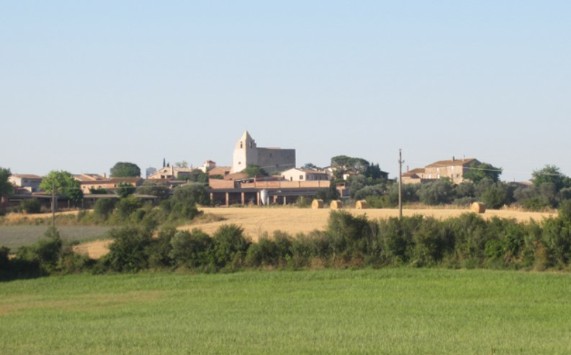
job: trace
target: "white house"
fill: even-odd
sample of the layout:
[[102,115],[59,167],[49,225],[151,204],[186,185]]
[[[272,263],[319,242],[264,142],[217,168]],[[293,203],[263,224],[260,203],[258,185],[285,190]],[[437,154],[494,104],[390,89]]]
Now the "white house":
[[289,181],[312,181],[329,180],[329,177],[327,173],[322,171],[303,169],[296,168],[292,168],[281,173],[282,179]]

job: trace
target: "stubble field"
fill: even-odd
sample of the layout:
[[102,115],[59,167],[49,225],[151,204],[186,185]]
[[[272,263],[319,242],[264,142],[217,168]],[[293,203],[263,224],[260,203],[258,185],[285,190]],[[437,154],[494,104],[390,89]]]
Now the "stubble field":
[[[268,208],[258,207],[245,207],[243,208],[201,208],[206,217],[199,218],[191,224],[181,227],[181,229],[190,230],[197,227],[207,233],[213,233],[222,225],[231,223],[236,224],[244,228],[245,234],[254,240],[256,240],[265,233],[271,234],[274,230],[280,230],[295,236],[299,233],[306,233],[316,230],[325,229],[331,209],[317,209],[286,207],[272,207]],[[481,216],[488,218],[497,217],[515,219],[523,222],[533,220],[537,221],[556,216],[556,213],[542,212],[529,212],[510,210],[488,210]],[[458,216],[471,211],[468,209],[442,209],[433,208],[429,209],[403,209],[403,216],[423,215],[441,219]],[[358,209],[348,208],[343,210],[356,215],[365,215],[372,220],[398,217],[399,209]]]

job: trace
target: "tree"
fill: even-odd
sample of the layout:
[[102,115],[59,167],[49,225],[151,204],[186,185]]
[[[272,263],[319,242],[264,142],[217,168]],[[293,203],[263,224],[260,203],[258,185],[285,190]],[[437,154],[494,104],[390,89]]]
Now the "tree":
[[84,197],[80,186],[80,182],[75,179],[72,174],[66,171],[51,171],[42,181],[40,184],[40,189],[48,193],[54,193],[57,195],[75,202],[79,201]]
[[160,182],[154,182],[150,180],[146,180],[143,185],[137,188],[137,193],[141,195],[150,195],[158,197],[161,200],[167,199],[171,194],[171,189],[164,183]]
[[123,182],[118,185],[116,192],[122,198],[124,198],[136,192],[136,187],[128,183]]
[[111,177],[140,177],[141,173],[140,168],[136,164],[128,162],[118,162],[110,169]]
[[178,162],[177,161],[174,165],[175,167],[182,168],[188,168],[189,166],[188,162],[183,160],[184,161]]
[[244,169],[243,173],[247,174],[248,178],[249,177],[268,176],[268,173],[262,168],[256,165],[248,165],[246,169]]
[[464,178],[470,180],[475,183],[481,182],[480,181],[485,178],[488,178],[495,182],[499,181],[499,177],[502,172],[502,168],[495,167],[488,163],[482,162],[483,163],[475,162],[466,168],[468,169],[464,174]]
[[188,181],[193,182],[208,184],[209,177],[208,174],[199,169],[195,169],[190,172],[188,179]]
[[428,183],[421,185],[418,194],[421,202],[427,205],[432,205],[447,204],[451,202],[453,195],[453,186],[449,179],[442,178],[438,180]]
[[318,167],[312,163],[307,163],[301,167],[303,168],[301,169],[310,170],[319,170],[319,167]]
[[331,158],[331,166],[335,173],[336,178],[340,178],[343,174],[347,173],[358,174],[365,174],[370,165],[368,161],[364,159],[360,158],[351,157],[343,155],[339,155]]
[[0,168],[0,213],[1,215],[4,211],[5,201],[6,197],[12,193],[13,191],[13,187],[11,183],[9,182],[9,178],[11,175],[10,169]]
[[557,166],[551,165],[546,165],[543,169],[537,170],[532,173],[532,182],[534,186],[539,188],[542,185],[546,183],[552,183],[558,193],[563,187],[569,187],[569,178],[560,172],[560,170]]

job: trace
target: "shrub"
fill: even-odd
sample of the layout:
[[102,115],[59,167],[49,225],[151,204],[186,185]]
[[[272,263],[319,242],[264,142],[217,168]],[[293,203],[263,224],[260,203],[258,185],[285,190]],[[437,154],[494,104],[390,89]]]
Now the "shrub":
[[286,233],[279,231],[275,231],[271,239],[267,234],[258,240],[258,242],[250,245],[248,249],[245,261],[246,265],[254,267],[267,266],[278,267],[287,265],[287,261],[291,259],[292,253],[291,249],[292,243],[291,238]]
[[454,238],[450,231],[445,224],[433,218],[423,218],[422,223],[418,224],[418,229],[414,231],[413,237],[414,251],[413,257],[415,266],[430,266],[435,265],[442,261],[445,255],[451,253],[454,249]]
[[171,241],[171,249],[169,256],[173,261],[175,266],[179,267],[184,266],[193,269],[201,269],[206,270],[210,263],[210,254],[213,244],[213,240],[205,233],[200,230],[195,229],[191,232],[185,231],[177,231]]
[[446,220],[447,225],[455,239],[455,258],[459,265],[470,268],[480,266],[485,258],[485,247],[487,240],[487,224],[485,220],[477,214],[471,213],[466,213],[460,216]]
[[119,228],[110,230],[110,236],[113,240],[109,247],[109,253],[101,260],[111,271],[126,272],[135,272],[148,268],[148,259],[149,253],[148,249],[152,242],[152,233],[148,230],[139,227],[131,226]]
[[213,235],[213,245],[211,257],[212,264],[218,269],[236,270],[242,263],[250,243],[243,235],[243,229],[233,224],[221,226]]
[[138,209],[143,206],[142,201],[138,198],[132,195],[125,198],[120,199],[116,204],[115,213],[117,219],[122,222],[128,221],[131,215]]
[[29,199],[25,200],[22,200],[19,207],[21,211],[29,214],[36,213],[40,213],[41,211],[41,204],[38,199]]
[[94,213],[97,219],[102,221],[106,221],[112,213],[114,209],[117,202],[116,198],[103,198],[97,200],[94,205]]

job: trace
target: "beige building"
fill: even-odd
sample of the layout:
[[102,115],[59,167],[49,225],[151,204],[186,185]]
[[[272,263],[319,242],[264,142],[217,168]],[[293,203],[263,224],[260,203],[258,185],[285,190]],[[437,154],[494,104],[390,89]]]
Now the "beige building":
[[322,181],[329,180],[329,175],[325,172],[315,170],[301,169],[297,168],[293,168],[282,172],[281,176],[284,180],[289,181]]
[[191,177],[192,171],[195,169],[190,168],[176,167],[172,166],[168,166],[160,169],[155,172],[148,177],[148,179],[153,180],[187,180]]
[[267,148],[258,147],[254,139],[250,136],[249,132],[245,131],[241,138],[236,143],[233,154],[233,163],[231,173],[237,173],[242,171],[250,165],[256,165],[263,169],[270,174],[289,169],[294,168],[296,164],[295,149]]
[[465,159],[456,159],[454,158],[450,160],[443,160],[432,163],[423,168],[414,169],[402,174],[402,180],[404,184],[412,184],[444,178],[448,178],[452,183],[457,184],[463,182],[465,173],[475,164],[479,164],[478,160],[473,158]]
[[20,188],[26,190],[30,192],[35,192],[39,191],[39,186],[42,180],[41,176],[30,174],[14,174],[9,177],[8,181],[15,187]]

